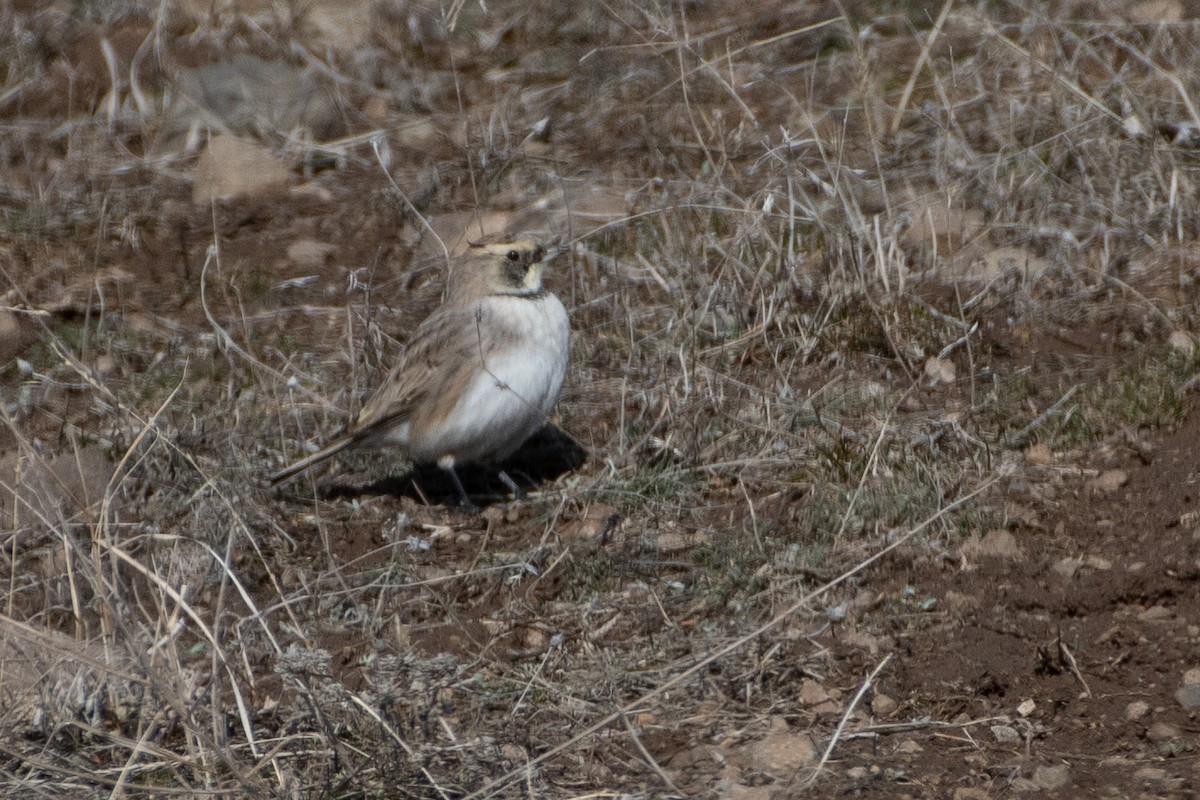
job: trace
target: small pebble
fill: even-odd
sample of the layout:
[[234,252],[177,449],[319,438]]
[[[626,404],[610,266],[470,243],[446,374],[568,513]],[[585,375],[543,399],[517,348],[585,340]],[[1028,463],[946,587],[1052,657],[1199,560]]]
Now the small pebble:
[[1149,704],[1143,701],[1135,701],[1128,704],[1124,713],[1125,719],[1130,722],[1139,720],[1143,718],[1149,713],[1150,709]]

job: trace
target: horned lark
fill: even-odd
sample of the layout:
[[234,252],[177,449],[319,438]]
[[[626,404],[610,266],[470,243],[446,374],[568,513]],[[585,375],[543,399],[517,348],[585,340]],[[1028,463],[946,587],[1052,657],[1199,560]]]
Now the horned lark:
[[350,447],[391,446],[413,462],[435,462],[450,474],[465,505],[471,504],[453,467],[460,463],[494,463],[509,457],[544,424],[558,397],[568,362],[569,322],[561,301],[541,285],[547,250],[530,238],[476,244],[452,267],[444,303],[420,325],[395,366],[346,431],[321,450],[270,476],[274,485]]

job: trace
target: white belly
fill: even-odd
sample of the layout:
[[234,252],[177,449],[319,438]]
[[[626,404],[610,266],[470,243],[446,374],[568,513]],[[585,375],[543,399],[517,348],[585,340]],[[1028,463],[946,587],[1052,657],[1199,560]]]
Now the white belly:
[[536,301],[520,298],[491,297],[486,300],[487,312],[506,322],[506,336],[518,345],[488,352],[483,358],[483,365],[456,403],[455,408],[434,431],[410,431],[409,454],[416,461],[433,461],[449,458],[456,462],[494,462],[510,456],[535,432],[544,426],[557,400],[566,371],[569,340],[569,322],[561,302],[551,294]]

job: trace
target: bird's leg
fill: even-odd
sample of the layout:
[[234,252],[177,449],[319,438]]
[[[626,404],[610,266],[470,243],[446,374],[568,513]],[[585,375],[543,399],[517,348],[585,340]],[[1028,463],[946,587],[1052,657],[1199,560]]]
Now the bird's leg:
[[447,470],[454,483],[460,498],[460,508],[465,512],[469,513],[479,510],[467,493],[455,469],[452,465]]
[[478,510],[478,509],[467,493],[454,467],[454,457],[444,456],[438,460],[438,465],[449,474],[458,492],[460,499],[460,508],[467,513],[471,513]]
[[504,470],[499,470],[498,477],[512,493],[515,500],[520,501],[526,500],[528,496],[525,490],[515,482],[511,476]]

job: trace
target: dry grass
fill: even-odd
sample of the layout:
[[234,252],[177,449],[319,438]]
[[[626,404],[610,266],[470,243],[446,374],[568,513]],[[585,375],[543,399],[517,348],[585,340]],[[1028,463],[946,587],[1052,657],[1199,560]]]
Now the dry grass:
[[[1195,358],[1165,346],[1171,332],[1196,330],[1196,201],[1195,26],[1134,24],[1118,5],[947,3],[942,19],[913,3],[616,3],[581,10],[550,2],[399,10],[368,3],[369,35],[353,49],[329,39],[321,6],[188,15],[170,6],[101,2],[6,14],[3,158],[0,331],[22,345],[4,353],[0,560],[4,589],[0,770],[13,790],[60,796],[456,797],[697,794],[683,766],[658,763],[656,742],[675,735],[697,742],[754,737],[771,711],[796,702],[797,678],[826,667],[814,634],[854,602],[866,566],[890,546],[937,551],[1006,522],[1003,489],[1035,441],[1057,449],[1108,444],[1178,419]],[[533,219],[571,237],[575,253],[555,284],[577,331],[560,419],[591,459],[513,510],[497,506],[481,523],[387,495],[330,500],[308,483],[272,494],[262,476],[343,421],[440,286],[439,234],[485,210],[515,222],[544,198],[555,212]],[[156,152],[168,73],[178,64],[244,51],[314,65],[336,86],[347,137],[325,145],[261,134],[339,202],[322,206],[303,194],[194,212],[188,205],[189,154]],[[278,255],[297,234],[338,244],[343,272],[322,265],[311,288],[279,288],[291,272]],[[72,46],[132,38],[140,73],[72,63]],[[367,456],[346,466],[349,477],[379,477],[384,460]],[[417,120],[435,135],[415,146],[405,132]],[[65,80],[73,91],[55,102],[36,100]]]

